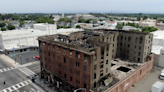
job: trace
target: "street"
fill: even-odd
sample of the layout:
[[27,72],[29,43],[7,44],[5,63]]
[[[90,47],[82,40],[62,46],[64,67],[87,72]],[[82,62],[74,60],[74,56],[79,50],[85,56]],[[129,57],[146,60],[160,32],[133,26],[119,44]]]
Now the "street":
[[37,74],[40,73],[40,62],[39,61],[35,61],[32,65],[26,66],[26,67]]
[[[29,79],[29,76],[35,75],[35,73],[35,72],[29,71],[31,70],[27,68],[23,66],[24,67],[15,67],[9,62],[4,61],[4,58],[0,57],[0,83],[1,81],[0,88],[0,92],[47,92],[46,90],[36,84],[31,81],[31,79]],[[38,72],[37,70],[33,70],[36,71],[36,73],[39,73],[39,69]],[[39,62],[38,64],[34,64],[34,66],[39,65]],[[29,68],[32,68],[33,64],[32,66],[29,66]],[[38,69],[40,67],[36,68]],[[5,84],[2,83],[5,82]],[[34,67],[33,69],[35,69]]]

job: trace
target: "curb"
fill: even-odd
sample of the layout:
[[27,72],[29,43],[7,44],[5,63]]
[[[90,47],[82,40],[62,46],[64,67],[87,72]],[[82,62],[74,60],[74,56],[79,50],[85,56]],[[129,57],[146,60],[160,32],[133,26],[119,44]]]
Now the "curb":
[[39,85],[43,88],[49,92],[52,92],[50,91],[45,87],[37,82],[34,82]]

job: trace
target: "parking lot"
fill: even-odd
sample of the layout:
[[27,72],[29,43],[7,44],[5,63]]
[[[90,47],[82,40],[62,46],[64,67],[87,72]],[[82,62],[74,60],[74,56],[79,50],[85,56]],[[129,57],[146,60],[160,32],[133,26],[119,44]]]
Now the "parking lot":
[[[161,80],[158,78],[161,72],[161,69],[157,68],[159,69],[154,69],[151,71],[142,79],[137,83],[132,86],[131,88],[126,91],[129,92],[151,92],[152,85],[157,81],[160,81],[164,83],[164,80]],[[163,92],[164,92],[164,90],[162,91]]]
[[29,51],[27,52],[17,53],[14,55],[12,55],[8,56],[14,60],[16,60],[16,62],[18,62],[20,64],[26,64],[27,63],[36,61],[36,59],[32,57],[38,56],[40,54],[36,51]]

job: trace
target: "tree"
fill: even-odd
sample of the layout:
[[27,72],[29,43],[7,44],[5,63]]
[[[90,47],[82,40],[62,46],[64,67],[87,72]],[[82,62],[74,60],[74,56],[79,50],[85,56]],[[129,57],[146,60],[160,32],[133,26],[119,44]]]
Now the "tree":
[[147,18],[146,14],[143,18],[143,20],[147,19]]
[[12,19],[14,20],[18,20],[19,18],[19,16],[17,15],[12,15]]
[[157,28],[153,27],[144,27],[143,29],[142,27],[142,32],[143,32],[147,31],[152,32],[157,30]]
[[120,24],[117,24],[116,28],[119,30],[120,30],[124,27]]
[[6,28],[2,27],[1,30],[2,31],[6,31]]
[[23,21],[19,21],[20,25],[19,25],[21,28],[24,23]]
[[14,28],[16,27],[10,24],[6,27],[10,30],[16,29]]
[[0,23],[0,27],[4,27],[6,25],[3,21],[3,23]]
[[124,27],[124,22],[122,24]]
[[130,31],[141,32],[139,30],[131,29],[130,30]]
[[149,31],[144,31],[145,33],[149,33]]
[[88,14],[92,15],[94,13],[91,12]]
[[76,28],[81,28],[80,25],[77,25]]
[[79,18],[78,23],[85,23],[85,20],[84,19],[80,19]]
[[140,17],[137,17],[137,21],[140,21]]

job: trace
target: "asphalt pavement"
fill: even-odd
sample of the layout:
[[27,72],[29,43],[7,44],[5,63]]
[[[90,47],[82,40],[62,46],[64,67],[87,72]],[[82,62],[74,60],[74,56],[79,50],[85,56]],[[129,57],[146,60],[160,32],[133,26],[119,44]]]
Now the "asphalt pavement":
[[26,67],[37,74],[41,73],[40,72],[40,62],[38,61],[34,61],[36,62],[31,65],[27,66]]
[[17,53],[15,55],[13,54],[8,56],[14,60],[17,60],[15,61],[22,65],[23,64],[25,64],[36,61],[36,59],[32,57],[38,56],[40,54],[36,51],[29,51],[25,52]]
[[[2,91],[3,92],[3,91],[6,92],[48,92],[45,89],[38,85],[32,82],[30,78],[29,80],[28,74],[36,74],[30,71],[25,67],[23,68],[19,67],[15,67],[11,65],[13,64],[9,64],[11,63],[4,60],[6,59],[3,59],[7,57],[2,58],[1,56],[0,61],[0,92]],[[2,83],[6,82],[5,83],[5,84]]]

